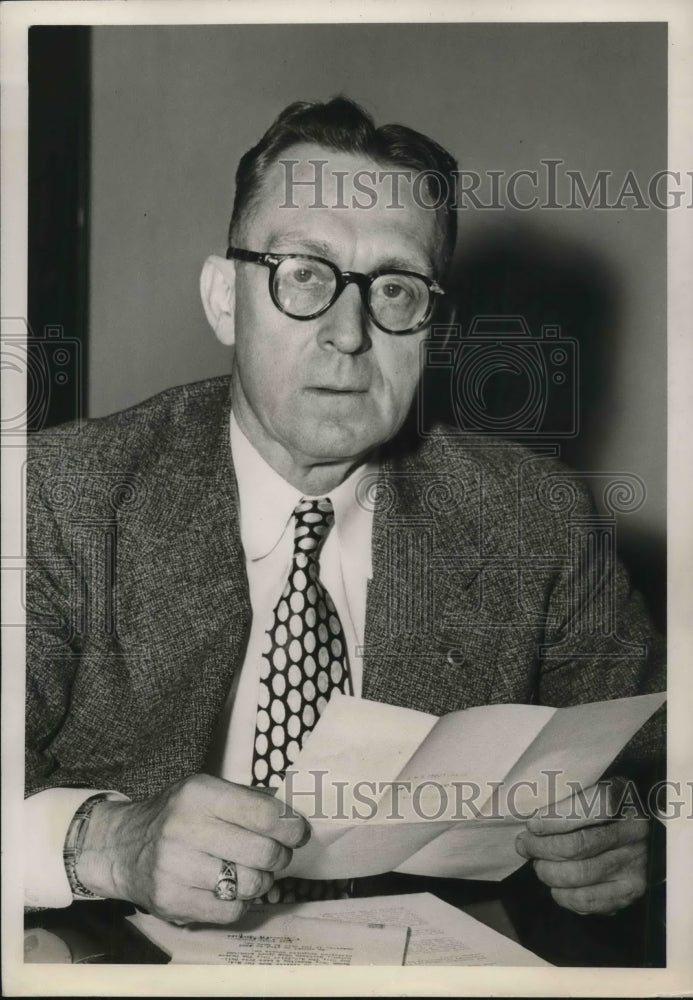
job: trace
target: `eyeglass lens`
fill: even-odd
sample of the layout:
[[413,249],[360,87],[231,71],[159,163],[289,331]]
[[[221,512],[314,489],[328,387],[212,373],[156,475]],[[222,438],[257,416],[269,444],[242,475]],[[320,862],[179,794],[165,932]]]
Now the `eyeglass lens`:
[[[310,316],[320,311],[333,300],[337,284],[337,278],[333,270],[325,264],[311,258],[284,258],[277,268],[274,279],[274,294],[282,309],[286,312],[297,317]],[[429,307],[429,289],[421,279],[409,275],[393,274],[382,274],[375,279],[369,289],[369,307],[376,322],[393,332],[408,330],[422,321]]]

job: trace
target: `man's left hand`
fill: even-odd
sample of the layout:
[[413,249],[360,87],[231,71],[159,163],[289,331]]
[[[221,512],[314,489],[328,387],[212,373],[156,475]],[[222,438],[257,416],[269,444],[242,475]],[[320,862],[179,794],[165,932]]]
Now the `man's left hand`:
[[[598,810],[601,816],[580,815],[580,800],[574,798],[544,811],[528,820],[527,829],[517,836],[516,849],[521,856],[533,861],[535,871],[540,880],[550,887],[552,896],[559,905],[581,914],[612,914],[638,899],[646,891],[649,822],[647,818],[632,816],[605,820],[603,810]],[[617,789],[617,783],[603,782],[600,786],[607,798]],[[596,786],[582,793],[588,802],[594,794]],[[574,805],[573,810],[560,807],[567,803]]]

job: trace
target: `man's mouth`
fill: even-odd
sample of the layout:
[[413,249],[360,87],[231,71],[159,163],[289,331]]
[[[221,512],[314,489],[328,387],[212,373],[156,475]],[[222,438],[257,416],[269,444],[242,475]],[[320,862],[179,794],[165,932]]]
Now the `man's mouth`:
[[309,386],[308,390],[312,392],[323,394],[341,395],[342,394],[353,394],[358,393],[362,394],[368,391],[367,388],[359,386],[337,386],[326,385],[322,386]]

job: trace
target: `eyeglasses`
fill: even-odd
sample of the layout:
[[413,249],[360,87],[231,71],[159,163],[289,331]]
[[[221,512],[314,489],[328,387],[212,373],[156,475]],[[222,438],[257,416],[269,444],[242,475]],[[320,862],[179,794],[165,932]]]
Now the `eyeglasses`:
[[280,311],[296,320],[311,320],[327,312],[350,282],[356,284],[360,291],[363,304],[374,324],[383,331],[392,334],[407,334],[421,329],[431,317],[437,297],[445,293],[436,281],[420,273],[394,268],[383,268],[367,274],[349,271],[340,271],[336,265],[325,259],[311,255],[262,253],[229,246],[226,258],[264,265],[269,268],[269,292],[273,302]]

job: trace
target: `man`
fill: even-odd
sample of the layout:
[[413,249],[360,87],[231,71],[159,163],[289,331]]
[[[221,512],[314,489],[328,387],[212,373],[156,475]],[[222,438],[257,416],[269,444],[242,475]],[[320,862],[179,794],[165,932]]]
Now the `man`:
[[[405,431],[420,376],[421,350],[440,299],[456,236],[451,197],[437,198],[434,178],[452,179],[455,161],[431,140],[398,125],[378,129],[356,105],[338,100],[289,106],[240,163],[227,258],[209,257],[200,277],[204,310],[219,340],[234,347],[232,377],[179,387],[116,416],[44,435],[29,467],[27,830],[31,832],[28,903],[56,906],[90,895],[128,900],[172,921],[236,921],[251,898],[276,891],[274,880],[309,836],[309,824],[268,795],[295,758],[334,689],[434,713],[501,700],[561,705],[658,690],[664,686],[658,643],[619,566],[569,558],[566,514],[578,522],[593,514],[587,494],[566,471],[519,448],[479,439],[418,438]],[[580,820],[536,820],[517,842],[559,904],[579,912],[614,912],[642,894],[646,883],[646,823],[634,817],[596,826]],[[619,637],[583,626],[604,592],[612,596]],[[662,742],[655,725],[630,746],[632,760],[651,762]],[[395,170],[427,181],[393,187]]]

